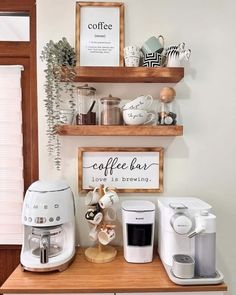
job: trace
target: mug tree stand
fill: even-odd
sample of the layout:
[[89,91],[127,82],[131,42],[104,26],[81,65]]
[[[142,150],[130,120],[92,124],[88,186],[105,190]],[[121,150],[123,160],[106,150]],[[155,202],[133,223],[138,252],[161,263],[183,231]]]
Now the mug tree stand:
[[[90,247],[85,250],[85,255],[87,260],[94,263],[106,263],[110,262],[114,260],[117,254],[117,250],[113,247],[109,245],[102,245],[99,241],[96,247]],[[99,192],[100,198],[102,197],[104,193],[103,192],[104,185],[100,185]],[[103,225],[99,226],[100,227]]]

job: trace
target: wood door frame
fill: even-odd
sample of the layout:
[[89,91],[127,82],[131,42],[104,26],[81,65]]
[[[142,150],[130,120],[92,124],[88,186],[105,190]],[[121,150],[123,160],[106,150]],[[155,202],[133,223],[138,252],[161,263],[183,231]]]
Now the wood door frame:
[[0,12],[26,12],[30,17],[30,42],[0,41],[0,58],[1,64],[23,64],[25,70],[22,74],[22,86],[23,92],[22,103],[23,125],[23,144],[24,166],[24,189],[25,191],[32,182],[38,179],[38,129],[37,106],[37,89],[36,66],[36,5],[35,0],[1,0],[0,5]]
[[[0,12],[26,12],[30,18],[30,42],[10,42],[0,41],[0,64],[21,64],[25,67],[22,73],[22,111],[23,147],[24,165],[23,163],[24,183],[24,190],[26,190],[31,183],[38,179],[38,129],[37,106],[36,54],[36,0],[0,0]],[[0,264],[3,266],[0,275],[0,285],[4,282],[19,263],[21,245],[0,245]]]

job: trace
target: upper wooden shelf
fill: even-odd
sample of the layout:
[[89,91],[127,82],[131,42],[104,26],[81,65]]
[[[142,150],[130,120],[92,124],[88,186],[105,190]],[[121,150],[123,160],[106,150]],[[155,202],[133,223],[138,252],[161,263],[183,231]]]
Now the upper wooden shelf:
[[[184,68],[182,67],[134,67],[97,67],[79,66],[74,68],[75,74],[74,82],[85,82],[122,83],[176,83],[180,81],[184,76]],[[66,81],[66,69],[63,74],[61,81]]]
[[172,126],[152,126],[148,125],[130,126],[116,126],[94,125],[57,125],[57,134],[65,136],[179,136],[183,135],[183,126],[178,125]]

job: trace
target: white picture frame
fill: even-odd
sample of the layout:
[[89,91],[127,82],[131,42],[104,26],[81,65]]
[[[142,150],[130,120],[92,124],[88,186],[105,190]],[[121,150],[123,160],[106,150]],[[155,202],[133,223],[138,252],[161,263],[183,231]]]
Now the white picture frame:
[[124,31],[124,4],[119,2],[76,2],[76,48],[77,66],[123,66]]
[[78,157],[78,187],[80,192],[86,192],[95,187],[99,187],[101,184],[115,188],[117,192],[125,193],[129,192],[132,193],[143,192],[150,193],[163,192],[163,167],[164,149],[160,147],[154,148],[150,147],[140,148],[117,148],[105,147],[101,148],[93,147],[85,147],[83,148],[79,148]]

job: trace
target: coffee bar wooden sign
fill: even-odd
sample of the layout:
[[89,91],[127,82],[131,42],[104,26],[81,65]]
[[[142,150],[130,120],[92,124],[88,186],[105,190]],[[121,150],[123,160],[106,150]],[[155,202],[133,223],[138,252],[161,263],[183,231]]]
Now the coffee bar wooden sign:
[[153,148],[149,147],[141,148],[115,148],[105,147],[101,148],[85,147],[83,148],[79,148],[78,161],[78,176],[79,192],[85,192],[92,189],[91,188],[99,186],[101,184],[115,188],[117,192],[128,192],[132,193],[137,192],[163,192],[163,148]]

